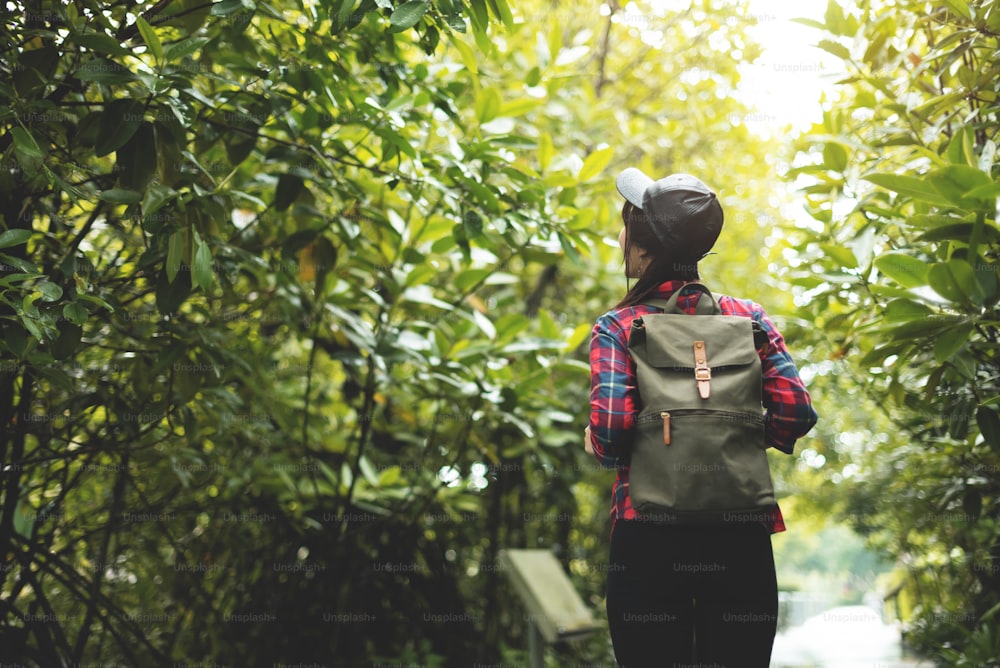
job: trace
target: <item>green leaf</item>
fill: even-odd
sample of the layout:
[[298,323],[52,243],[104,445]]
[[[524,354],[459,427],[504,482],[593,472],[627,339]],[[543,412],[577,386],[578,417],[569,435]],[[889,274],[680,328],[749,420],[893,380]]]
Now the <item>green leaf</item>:
[[338,258],[338,251],[336,246],[325,236],[320,236],[312,245],[312,259],[315,265],[316,275],[316,288],[318,293],[321,290],[326,276],[336,265]]
[[291,205],[304,189],[304,182],[299,176],[292,174],[286,173],[280,175],[277,186],[273,205],[276,211],[284,211]]
[[153,55],[157,62],[163,60],[163,47],[154,29],[142,16],[138,16],[136,22],[139,32],[150,51]]
[[857,259],[853,251],[849,248],[835,244],[821,244],[820,248],[828,258],[832,259],[838,264],[837,269],[852,269],[857,268],[858,264]]
[[110,313],[114,313],[115,309],[107,302],[101,298],[85,294],[79,294],[77,299],[94,304],[101,308],[105,309]]
[[213,258],[209,246],[200,237],[196,237],[196,250],[192,265],[194,284],[201,288],[206,293],[211,287],[214,279],[213,266]]
[[963,350],[952,357],[949,363],[962,378],[966,380],[972,380],[976,378],[978,367],[978,363],[968,350]]
[[266,120],[268,112],[264,109],[253,109],[249,111],[237,109],[217,111],[216,116],[217,121],[233,128],[231,131],[227,131],[227,140],[225,144],[225,149],[231,165],[235,167],[248,157],[255,147],[258,138],[257,136],[261,123]]
[[383,160],[390,160],[398,154],[392,149],[397,149],[402,152],[411,157],[416,157],[416,150],[407,138],[387,126],[379,126],[373,131],[385,141],[383,145]]
[[213,3],[211,7],[211,15],[216,16],[227,16],[243,10],[247,7],[242,0],[220,0],[222,1]]
[[173,283],[180,269],[181,264],[188,260],[187,243],[188,229],[181,229],[172,233],[168,242],[168,250],[166,262],[166,275],[169,282]]
[[161,314],[166,315],[174,313],[183,303],[191,293],[191,272],[180,272],[175,281],[169,281],[166,272],[161,272],[158,279],[156,289],[156,301],[157,307]]
[[952,328],[967,321],[967,319],[960,317],[941,315],[929,315],[924,318],[906,321],[899,325],[884,328],[879,330],[887,333],[891,341],[896,342],[911,339],[925,339]]
[[452,38],[452,43],[456,48],[463,63],[468,71],[474,76],[478,76],[478,63],[475,53],[470,46],[463,41],[462,38],[456,36]]
[[488,269],[468,269],[456,275],[454,279],[454,286],[461,292],[465,292],[474,286],[482,282],[496,270],[490,268]]
[[31,506],[25,503],[22,499],[18,498],[13,518],[13,528],[16,533],[26,540],[30,540],[33,536],[34,520],[37,514],[33,512]]
[[180,60],[199,51],[211,40],[203,37],[190,37],[174,43],[167,47],[163,52],[164,58],[167,62],[171,62]]
[[567,257],[573,264],[580,265],[582,261],[577,245],[580,239],[576,234],[572,236],[559,230],[556,235],[563,250]]
[[93,58],[77,70],[76,77],[83,81],[107,84],[127,84],[139,78],[124,66],[104,58]]
[[241,163],[248,157],[255,147],[257,140],[257,135],[249,135],[242,133],[235,133],[231,140],[226,143],[225,148],[231,166],[235,167]]
[[89,312],[85,306],[79,302],[71,302],[64,305],[63,310],[63,316],[70,322],[77,325],[83,325],[89,319]]
[[995,201],[1000,195],[1000,183],[991,183],[977,187],[965,193],[964,197],[966,201],[975,201],[976,205],[987,205]]
[[490,87],[481,89],[476,99],[475,106],[476,115],[478,120],[481,124],[486,123],[495,118],[499,112],[501,105],[501,98],[499,94],[495,89]]
[[973,323],[965,323],[952,328],[950,328],[937,335],[934,340],[934,352],[935,358],[939,363],[943,363],[949,359],[965,345],[974,329]]
[[[963,243],[970,243],[975,223],[964,222],[939,227],[925,232],[916,238],[921,241],[959,241]],[[1000,229],[993,225],[984,223],[982,227],[982,235],[979,242],[995,242],[1000,241]]]
[[131,190],[115,188],[103,191],[98,196],[100,200],[116,204],[133,204],[138,203],[141,199],[141,193]]
[[567,350],[571,352],[590,339],[593,328],[591,324],[585,323],[577,326],[570,335],[567,341]]
[[985,406],[979,406],[976,411],[976,421],[983,436],[985,443],[995,452],[1000,453],[1000,415],[994,410]]
[[824,28],[833,34],[842,35],[847,34],[846,29],[846,20],[843,10],[835,0],[829,0],[824,18]]
[[547,133],[542,133],[538,141],[538,159],[541,172],[545,171],[551,162],[555,154],[555,150],[551,136]]
[[[144,217],[151,217],[167,202],[176,197],[177,192],[171,188],[156,183],[152,183],[146,188],[142,202],[142,210]],[[158,221],[163,220],[164,216],[156,217]]]
[[401,5],[394,10],[390,16],[390,33],[396,33],[401,32],[416,25],[429,9],[429,2],[422,0],[412,0]]
[[483,232],[484,222],[481,216],[475,210],[468,210],[463,216],[463,222],[465,233],[467,239],[474,239],[480,237]]
[[926,285],[929,265],[923,261],[901,253],[889,253],[876,258],[874,264],[880,273],[892,279],[899,284],[908,288],[913,288]]
[[825,31],[827,27],[821,22],[813,19],[803,18],[795,18],[790,21],[813,28]]
[[543,104],[542,100],[525,97],[503,102],[499,111],[498,115],[504,117],[515,117],[520,116],[539,107]]
[[340,0],[339,3],[334,3],[330,8],[331,15],[334,20],[332,34],[338,34],[344,30],[353,27],[349,23],[354,12],[355,0]]
[[878,186],[905,196],[943,206],[948,206],[952,203],[940,194],[926,181],[920,178],[902,175],[883,173],[872,173],[861,177],[863,179],[873,183]]
[[97,198],[105,202],[110,202],[113,204],[137,204],[142,198],[142,194],[132,190],[127,190],[124,188],[112,188],[109,190],[102,190]]
[[[968,198],[969,193],[981,188],[989,188],[995,185],[989,175],[974,167],[966,165],[951,165],[928,175],[928,179],[937,192],[946,198],[948,202],[960,206],[975,206]],[[995,207],[995,197],[986,199]]]
[[38,341],[42,341],[46,338],[44,334],[33,318],[27,315],[22,316],[20,321],[24,328],[28,330],[32,337]]
[[[409,287],[423,284],[440,275],[440,271],[433,267],[429,264],[418,264],[408,273],[403,285],[405,287]],[[460,286],[456,286],[460,291],[465,289]]]
[[946,5],[957,15],[965,19],[970,21],[974,19],[969,3],[965,0],[943,0],[945,5]]
[[95,147],[95,153],[97,157],[104,156],[121,147],[134,135],[143,122],[143,105],[139,100],[127,99],[115,99],[107,104],[101,114]]
[[978,285],[974,271],[971,265],[963,260],[953,259],[946,262],[933,264],[928,273],[928,283],[938,294],[954,303],[963,303],[971,300],[976,293]]
[[32,235],[34,231],[27,229],[11,229],[0,233],[0,248],[8,248],[17,246],[26,243]]
[[30,132],[24,128],[15,125],[10,131],[13,138],[15,148],[23,155],[28,158],[35,159],[40,159],[44,157],[43,152]]
[[24,354],[28,349],[30,342],[28,336],[28,332],[16,322],[12,322],[5,325],[3,335],[3,341],[11,352],[20,359],[23,358]]
[[[30,48],[26,45],[19,55],[13,55],[6,62],[15,63],[13,77],[5,77],[4,82],[12,80],[15,89],[25,100],[36,99],[33,94],[43,87],[50,83],[62,58],[62,51],[54,45],[45,46],[41,48]],[[36,44],[42,40],[38,37],[31,42]]]
[[131,51],[122,46],[116,39],[105,33],[92,32],[90,33],[80,33],[72,34],[70,38],[74,43],[87,48],[93,51],[109,55],[118,56],[130,55]]
[[579,172],[578,177],[581,182],[587,181],[597,176],[605,169],[612,159],[614,152],[613,147],[607,147],[597,150],[591,153],[584,162]]
[[978,156],[976,156],[974,149],[974,130],[971,125],[967,125],[954,134],[948,146],[947,153],[948,160],[953,164],[969,165],[974,167],[978,167]]
[[978,490],[973,488],[967,488],[963,496],[962,503],[962,508],[966,516],[967,520],[970,524],[975,522],[980,516],[982,511],[983,503],[982,493]]
[[[489,18],[485,0],[470,0],[469,4],[470,18],[475,33],[485,33]],[[477,44],[482,47],[478,40],[477,38]]]
[[82,327],[67,320],[61,320],[57,324],[58,335],[55,340],[51,345],[50,350],[53,356],[57,360],[64,360],[70,358],[79,348],[82,336]]
[[513,29],[514,23],[512,15],[506,0],[489,0],[489,4],[494,16],[502,22],[506,28]]
[[576,212],[566,226],[572,230],[578,230],[591,229],[597,216],[596,208],[592,207],[587,207]]
[[845,147],[839,143],[833,142],[828,142],[824,145],[823,154],[824,166],[829,169],[836,172],[842,172],[847,169],[849,156]]
[[531,326],[531,319],[520,313],[509,313],[502,316],[496,320],[495,324],[500,342],[506,342],[512,340]]
[[906,222],[915,227],[924,228],[934,228],[962,223],[966,223],[971,224],[971,221],[964,218],[950,215],[930,214],[917,214],[907,218]]
[[223,3],[207,3],[200,0],[174,0],[160,10],[159,16],[168,19],[159,25],[179,28],[182,35],[194,34],[205,22],[217,5]]
[[426,286],[418,286],[413,288],[409,288],[403,291],[401,295],[401,299],[410,302],[432,306],[448,311],[454,310],[454,306],[433,296],[432,290]]
[[885,316],[887,321],[906,321],[922,319],[932,314],[932,310],[925,305],[915,301],[906,299],[895,299],[886,304]]
[[128,141],[116,151],[116,165],[118,169],[120,185],[126,189],[142,193],[150,183],[157,169],[157,149],[153,125],[147,122],[143,122]]
[[1000,269],[1000,266],[987,262],[980,258],[975,265],[977,280],[980,288],[979,293],[982,297],[982,302],[987,303],[994,299],[1000,289],[1000,280],[998,280],[997,270]]
[[48,281],[42,281],[34,286],[35,290],[41,293],[41,300],[47,302],[53,302],[59,300],[63,294],[63,288],[56,284]]
[[911,113],[914,115],[925,116],[932,116],[953,109],[956,104],[968,96],[965,91],[959,91],[933,97],[913,109]]
[[819,48],[832,54],[843,60],[850,60],[850,50],[846,47],[839,43],[831,40],[823,39],[817,45]]
[[496,339],[496,331],[495,326],[489,319],[489,318],[478,310],[473,310],[472,313],[473,318],[480,330],[485,336],[491,340]]
[[397,465],[393,465],[383,469],[379,475],[378,484],[379,487],[389,487],[394,485],[402,479],[401,467]]

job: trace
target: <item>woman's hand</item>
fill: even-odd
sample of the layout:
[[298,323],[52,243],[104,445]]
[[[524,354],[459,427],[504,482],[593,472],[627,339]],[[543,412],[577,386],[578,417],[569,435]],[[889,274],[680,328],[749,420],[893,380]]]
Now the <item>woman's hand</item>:
[[594,456],[594,450],[592,444],[590,426],[589,428],[589,424],[585,429],[585,452],[589,455]]

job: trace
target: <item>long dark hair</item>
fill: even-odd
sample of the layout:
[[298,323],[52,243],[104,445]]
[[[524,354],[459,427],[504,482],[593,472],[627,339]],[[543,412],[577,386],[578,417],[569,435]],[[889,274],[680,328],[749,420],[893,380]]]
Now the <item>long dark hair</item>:
[[671,280],[681,280],[690,281],[699,279],[697,260],[681,260],[672,249],[667,249],[655,235],[643,211],[630,202],[626,202],[622,211],[622,215],[625,228],[625,254],[626,275],[632,273],[628,263],[632,248],[637,247],[645,252],[651,261],[615,308],[629,307],[640,303],[652,294],[661,283]]

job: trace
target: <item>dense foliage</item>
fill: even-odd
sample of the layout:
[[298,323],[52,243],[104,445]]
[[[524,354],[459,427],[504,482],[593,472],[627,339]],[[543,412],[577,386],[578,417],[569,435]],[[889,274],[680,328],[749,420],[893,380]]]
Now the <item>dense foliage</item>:
[[[682,11],[523,2],[513,9],[503,0],[284,2],[169,0],[154,3],[28,0],[5,3],[0,51],[0,410],[2,611],[0,640],[6,658],[44,667],[98,662],[143,665],[206,661],[238,665],[313,662],[353,665],[376,660],[462,665],[499,659],[524,646],[524,618],[495,564],[501,547],[552,547],[598,612],[604,576],[608,474],[588,462],[579,444],[587,398],[586,343],[592,321],[624,292],[614,238],[619,224],[609,165],[704,174],[722,193],[730,229],[719,250],[726,263],[705,263],[712,285],[764,301],[766,261],[782,244],[765,236],[772,173],[760,167],[780,159],[746,127],[747,109],[731,97],[740,61],[756,58],[738,3],[696,3]],[[560,652],[607,659],[607,637]]]
[[807,22],[827,33],[818,46],[842,59],[848,75],[838,83],[822,122],[802,139],[803,152],[792,175],[807,180],[807,208],[819,225],[800,236],[797,284],[803,288],[801,315],[815,325],[818,349],[832,351],[828,370],[851,379],[847,385],[867,388],[872,403],[882,405],[892,425],[881,433],[872,420],[854,419],[857,429],[838,443],[844,468],[848,518],[902,567],[897,590],[899,612],[909,621],[911,642],[953,665],[981,665],[1000,656],[1000,434],[1000,281],[997,138],[1000,121],[1000,4],[992,0],[909,1],[892,3],[864,2],[849,8],[830,2],[824,22]]

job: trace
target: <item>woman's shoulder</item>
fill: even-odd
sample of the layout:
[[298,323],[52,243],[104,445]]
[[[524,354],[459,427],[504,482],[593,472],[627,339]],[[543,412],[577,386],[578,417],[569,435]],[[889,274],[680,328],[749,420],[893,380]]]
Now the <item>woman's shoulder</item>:
[[595,323],[594,332],[598,333],[602,332],[618,336],[627,333],[630,329],[633,321],[637,318],[653,311],[653,307],[643,304],[639,304],[634,306],[618,307],[613,308],[598,317]]
[[724,315],[739,315],[759,319],[767,314],[765,309],[759,304],[750,299],[736,297],[729,295],[724,294],[715,296]]

